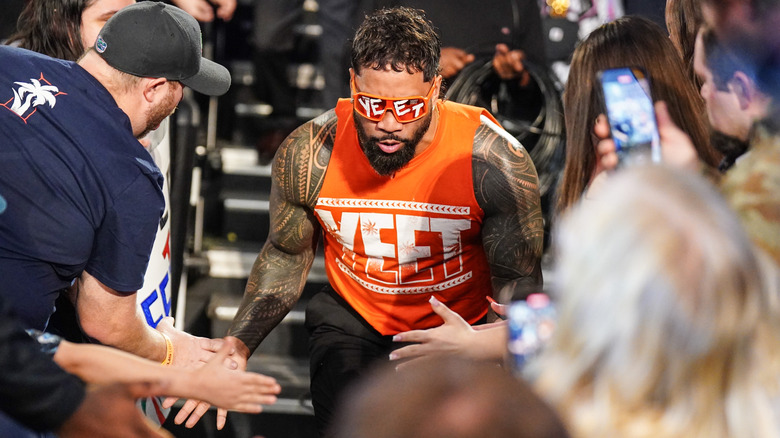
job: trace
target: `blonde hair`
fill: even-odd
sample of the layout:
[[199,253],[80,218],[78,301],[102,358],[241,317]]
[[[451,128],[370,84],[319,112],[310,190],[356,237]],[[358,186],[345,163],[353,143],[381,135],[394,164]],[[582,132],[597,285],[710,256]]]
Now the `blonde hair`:
[[770,405],[777,392],[777,353],[780,349],[777,334],[777,290],[767,287],[759,258],[738,221],[714,188],[697,176],[654,166],[628,169],[612,177],[597,199],[580,202],[563,219],[555,241],[559,257],[556,281],[559,323],[549,345],[534,365],[537,388],[560,410],[573,436],[670,437],[776,437],[780,433]]

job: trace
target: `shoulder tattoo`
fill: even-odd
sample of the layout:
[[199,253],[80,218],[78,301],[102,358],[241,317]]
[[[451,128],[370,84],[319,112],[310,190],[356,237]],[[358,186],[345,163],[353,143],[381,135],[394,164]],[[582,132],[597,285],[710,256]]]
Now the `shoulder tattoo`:
[[296,129],[282,144],[274,160],[273,177],[285,199],[291,202],[306,206],[313,207],[319,193],[335,139],[337,120],[334,111],[330,111]]
[[538,176],[534,165],[527,151],[517,141],[506,132],[488,124],[482,124],[476,131],[474,140],[472,162],[474,190],[477,201],[485,213],[485,224],[483,228],[483,245],[490,261],[494,276],[510,279],[530,275],[537,271],[543,248],[544,225],[541,210]]

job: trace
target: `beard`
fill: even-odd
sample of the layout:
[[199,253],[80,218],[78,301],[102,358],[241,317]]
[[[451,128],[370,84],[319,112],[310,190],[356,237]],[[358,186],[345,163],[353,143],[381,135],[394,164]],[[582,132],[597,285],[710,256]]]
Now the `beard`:
[[149,109],[146,114],[146,128],[141,134],[136,137],[140,139],[144,137],[150,132],[157,129],[164,119],[174,113],[178,103],[175,100],[175,94],[173,88],[170,87],[163,101],[157,106]]
[[[406,139],[390,134],[380,137],[374,137],[369,135],[363,126],[359,121],[361,116],[353,111],[353,116],[360,146],[373,169],[380,175],[385,176],[392,175],[405,166],[414,158],[417,146],[429,128],[431,123],[433,111],[430,111],[428,115],[421,119],[421,124],[412,134],[411,138]],[[387,140],[391,140],[404,143],[396,152],[388,153],[382,151],[378,144]]]
[[723,159],[717,168],[722,172],[726,170],[732,166],[737,158],[747,151],[749,143],[736,137],[725,134],[713,129],[710,133],[710,140],[712,145],[715,149],[723,154]]

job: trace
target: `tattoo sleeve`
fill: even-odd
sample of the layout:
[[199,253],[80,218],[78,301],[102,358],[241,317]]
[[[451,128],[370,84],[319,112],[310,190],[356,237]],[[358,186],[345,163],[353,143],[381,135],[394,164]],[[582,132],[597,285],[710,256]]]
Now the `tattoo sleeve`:
[[514,297],[524,296],[539,289],[542,283],[541,262],[543,247],[543,221],[537,173],[528,153],[515,139],[487,124],[483,124],[477,130],[474,141],[473,154],[473,180],[476,199],[485,213],[482,234],[483,244],[490,266],[493,282],[494,296],[500,297],[499,293],[503,288]]
[[335,136],[336,120],[335,114],[331,111],[305,124],[292,133],[281,145],[274,158],[270,202],[270,224],[269,237],[252,267],[241,304],[229,330],[229,334],[238,337],[253,352],[261,342],[294,306],[300,297],[313,261],[320,230],[313,211],[320,190]]

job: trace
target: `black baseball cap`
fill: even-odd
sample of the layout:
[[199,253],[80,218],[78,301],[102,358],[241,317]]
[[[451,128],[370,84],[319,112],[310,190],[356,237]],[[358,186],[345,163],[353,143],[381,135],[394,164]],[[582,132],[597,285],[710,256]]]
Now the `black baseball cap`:
[[95,43],[94,50],[113,68],[135,76],[161,78],[178,81],[196,91],[207,95],[218,96],[226,93],[230,86],[231,76],[226,67],[202,57],[202,36],[198,22],[190,15],[177,7],[158,2],[143,1],[123,8],[108,20],[100,32]]

